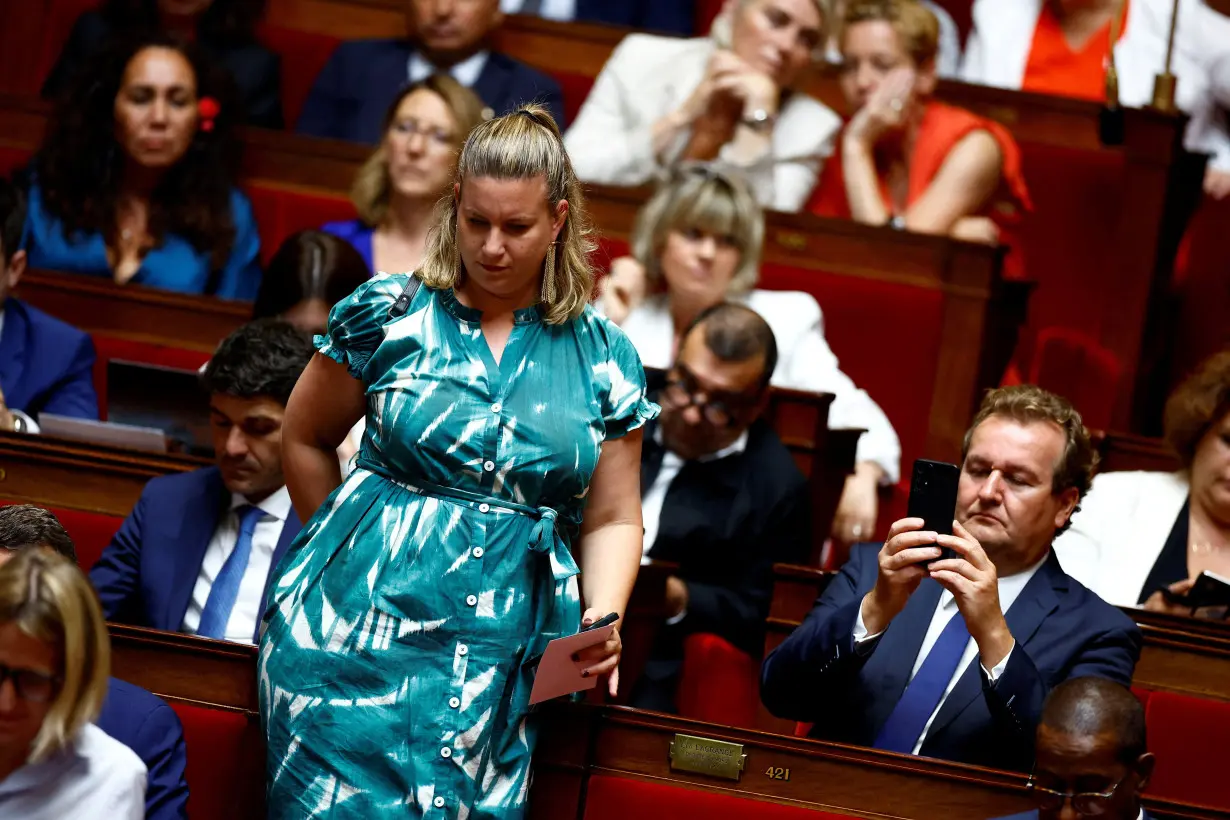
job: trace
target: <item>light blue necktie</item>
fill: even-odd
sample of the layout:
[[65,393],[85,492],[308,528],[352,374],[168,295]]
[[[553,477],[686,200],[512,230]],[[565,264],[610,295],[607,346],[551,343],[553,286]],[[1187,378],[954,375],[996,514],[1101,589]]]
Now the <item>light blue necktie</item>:
[[227,625],[238,596],[240,587],[249,562],[254,531],[257,523],[264,514],[257,506],[246,505],[236,509],[239,520],[239,534],[234,548],[227,558],[212,585],[200,619],[197,634],[202,637],[224,639]]
[[961,612],[952,616],[886,721],[873,745],[879,749],[911,755],[932,713],[940,703],[949,683],[956,672],[970,636]]

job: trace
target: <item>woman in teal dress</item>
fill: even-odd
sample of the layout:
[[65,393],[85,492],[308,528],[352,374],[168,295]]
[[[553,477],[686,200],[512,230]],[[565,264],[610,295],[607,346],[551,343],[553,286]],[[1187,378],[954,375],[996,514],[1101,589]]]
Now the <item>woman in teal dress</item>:
[[[328,330],[289,402],[283,436],[286,480],[297,511],[308,523],[275,572],[260,653],[260,699],[268,741],[269,818],[520,818],[525,812],[536,726],[528,701],[534,671],[526,662],[555,638],[611,611],[623,615],[638,567],[642,541],[639,483],[641,426],[658,412],[646,396],[640,359],[621,331],[590,308],[589,229],[581,193],[556,126],[544,109],[533,106],[476,127],[461,151],[453,197],[444,203],[422,267],[413,275],[377,276],[332,310]],[[580,654],[588,674],[608,676],[614,691],[621,646],[617,630],[609,641]],[[367,425],[356,468],[342,483],[334,449],[365,411]]]

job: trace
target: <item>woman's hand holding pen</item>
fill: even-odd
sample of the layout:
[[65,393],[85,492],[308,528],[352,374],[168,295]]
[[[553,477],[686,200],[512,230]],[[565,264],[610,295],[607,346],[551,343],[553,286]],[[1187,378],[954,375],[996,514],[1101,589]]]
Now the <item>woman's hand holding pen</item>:
[[[612,630],[609,638],[603,643],[592,646],[578,652],[574,656],[574,660],[586,665],[582,672],[583,676],[609,675],[608,690],[612,697],[617,696],[619,677],[618,666],[622,651],[622,643],[617,625]],[[610,617],[599,610],[591,608],[586,610],[582,618],[582,630],[590,629]]]

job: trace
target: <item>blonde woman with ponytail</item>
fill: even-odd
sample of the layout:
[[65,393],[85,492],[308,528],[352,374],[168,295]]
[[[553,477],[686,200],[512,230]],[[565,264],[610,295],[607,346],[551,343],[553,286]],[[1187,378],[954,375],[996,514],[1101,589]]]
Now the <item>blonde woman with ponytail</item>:
[[[290,495],[306,525],[274,575],[260,652],[260,695],[268,742],[270,820],[407,817],[523,818],[537,726],[528,704],[536,657],[548,642],[612,612],[622,619],[642,550],[639,469],[642,427],[659,409],[646,398],[641,360],[620,330],[589,307],[591,231],[582,193],[554,120],[537,105],[476,126],[461,149],[451,196],[442,202],[418,271],[377,277],[332,309],[328,329],[288,404],[283,434],[283,460]],[[618,628],[607,642],[579,654],[586,675],[603,677],[614,693],[621,647]],[[334,448],[363,415],[367,426],[354,471],[342,482]]]
[[47,548],[21,550],[0,565],[0,817],[28,820],[138,820],[144,817],[147,770],[135,752],[93,725],[107,692],[109,668],[109,640],[100,609],[88,581],[73,563]]

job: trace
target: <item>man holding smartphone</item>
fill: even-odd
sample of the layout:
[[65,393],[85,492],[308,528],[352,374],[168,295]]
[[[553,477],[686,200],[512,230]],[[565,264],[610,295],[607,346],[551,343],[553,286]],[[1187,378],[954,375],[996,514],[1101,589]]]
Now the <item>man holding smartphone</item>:
[[[1139,631],[1131,620],[1065,574],[1051,548],[1089,486],[1097,457],[1079,415],[1066,400],[1030,385],[990,391],[966,434],[951,536],[926,529],[923,519],[907,518],[894,523],[884,545],[860,545],[802,624],[765,662],[762,671],[762,700],[774,715],[814,723],[813,737],[999,768],[1027,770],[1033,761],[1034,734],[1047,693],[1068,678],[1093,675],[1128,685],[1142,645]],[[956,557],[941,557],[942,549],[954,550]]]

